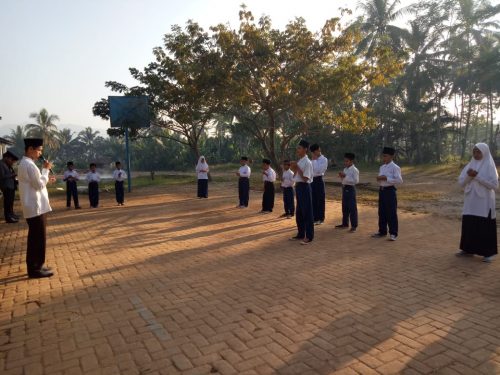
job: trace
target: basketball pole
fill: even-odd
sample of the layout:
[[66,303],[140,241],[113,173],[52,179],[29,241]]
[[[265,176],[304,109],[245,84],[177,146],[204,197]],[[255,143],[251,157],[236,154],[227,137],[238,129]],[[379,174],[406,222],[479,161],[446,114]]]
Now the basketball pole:
[[128,190],[129,194],[131,191],[131,163],[129,145],[129,129],[127,125],[125,128],[125,140],[126,156],[127,170]]

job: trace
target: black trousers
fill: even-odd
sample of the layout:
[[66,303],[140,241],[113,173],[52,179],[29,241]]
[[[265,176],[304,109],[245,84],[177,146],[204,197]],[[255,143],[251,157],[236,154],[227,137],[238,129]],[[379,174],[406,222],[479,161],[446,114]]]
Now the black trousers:
[[379,191],[379,205],[378,209],[379,221],[379,233],[383,235],[387,235],[387,226],[389,229],[389,234],[397,236],[398,234],[397,200],[396,187],[381,187]]
[[343,213],[342,225],[348,226],[350,221],[352,229],[358,227],[358,217],[356,197],[356,190],[354,186],[344,185],[342,189],[342,215]]
[[264,184],[264,190],[262,204],[262,211],[267,211],[272,212],[272,211],[274,207],[275,195],[275,188],[274,183],[269,181],[265,181]]
[[460,249],[468,253],[488,257],[497,254],[497,230],[496,219],[491,219],[491,213],[490,211],[488,217],[482,217],[471,215],[462,215],[462,228],[460,244]]
[[202,198],[208,198],[208,179],[198,179],[198,186],[197,197]]
[[13,206],[14,206],[15,193],[15,189],[2,189],[4,209],[4,214],[5,220],[10,220],[14,214]]
[[238,182],[239,198],[239,202],[240,206],[243,206],[248,207],[249,197],[250,183],[249,178],[245,177],[240,177]]
[[318,176],[314,177],[312,183],[311,182],[312,193],[313,211],[314,221],[325,221],[325,185],[322,176]]
[[122,181],[115,181],[115,191],[116,199],[117,203],[122,204],[124,203],[124,182]]
[[296,222],[298,230],[297,237],[303,238],[305,237],[310,240],[313,240],[314,236],[314,227],[313,214],[311,184],[301,182],[296,184],[295,188],[297,201],[296,218]]
[[36,217],[26,219],[28,226],[28,233],[27,246],[26,261],[28,273],[39,270],[45,262],[46,244],[46,215],[44,214]]
[[79,207],[78,193],[77,188],[77,182],[75,181],[66,181],[66,189],[67,203],[67,207],[71,207],[71,198],[73,198],[74,203],[75,207]]
[[98,207],[99,201],[99,190],[98,183],[94,181],[95,182],[90,182],[88,185],[88,191],[90,206],[95,208]]
[[295,212],[294,196],[294,192],[293,187],[287,187],[283,188],[283,196],[284,208],[285,214],[293,216]]

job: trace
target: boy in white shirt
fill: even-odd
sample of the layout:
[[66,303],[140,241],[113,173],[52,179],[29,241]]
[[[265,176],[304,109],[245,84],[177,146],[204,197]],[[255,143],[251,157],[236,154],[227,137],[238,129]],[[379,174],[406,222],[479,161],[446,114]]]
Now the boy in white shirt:
[[396,186],[403,183],[400,167],[393,162],[395,152],[394,148],[384,147],[382,154],[383,164],[380,168],[379,174],[376,179],[380,187],[379,190],[379,207],[378,211],[379,215],[379,231],[371,236],[375,238],[382,238],[387,236],[387,226],[389,229],[390,241],[396,241],[398,234],[397,200],[396,190]]
[[285,213],[281,216],[289,219],[294,216],[295,209],[294,200],[294,180],[293,182],[294,174],[290,168],[290,160],[284,160],[283,165],[283,170],[281,188],[282,186],[283,194],[284,209]]
[[275,191],[274,183],[276,179],[276,173],[271,167],[271,161],[268,159],[262,159],[262,166],[263,170],[262,174],[264,185],[264,190],[262,204],[262,209],[261,213],[271,213],[274,207]]
[[250,180],[251,170],[248,165],[248,157],[244,156],[240,158],[240,164],[241,166],[236,174],[239,178],[238,184],[239,198],[239,203],[238,208],[244,208],[248,207],[249,200]]
[[359,171],[354,165],[355,154],[351,153],[345,153],[344,158],[344,171],[339,172],[339,176],[342,180],[342,212],[343,216],[341,225],[335,227],[341,229],[349,227],[349,220],[351,224],[350,232],[354,233],[358,225],[358,217],[355,186],[359,181]]
[[63,179],[66,183],[67,206],[67,210],[71,208],[71,198],[73,197],[74,204],[76,209],[80,209],[77,187],[77,183],[79,179],[79,173],[74,169],[74,165],[72,161],[67,161],[67,169],[64,174]]
[[127,177],[127,175],[125,171],[121,168],[121,164],[118,160],[115,164],[116,169],[114,170],[113,174],[113,178],[115,182],[115,189],[116,199],[118,206],[123,206],[124,204],[124,181]]
[[91,162],[90,166],[90,170],[87,174],[86,179],[88,183],[88,192],[90,204],[90,208],[97,208],[99,203],[99,187],[98,185],[100,181],[100,176],[96,170],[96,164]]
[[328,167],[328,160],[321,152],[321,148],[317,143],[310,146],[312,157],[311,161],[313,166],[313,180],[311,184],[313,209],[314,225],[319,225],[323,224],[325,219],[326,197],[325,184],[323,178]]

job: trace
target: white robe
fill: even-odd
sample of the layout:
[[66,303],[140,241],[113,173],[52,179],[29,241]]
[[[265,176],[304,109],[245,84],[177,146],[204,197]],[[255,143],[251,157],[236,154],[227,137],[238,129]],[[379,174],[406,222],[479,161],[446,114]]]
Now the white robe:
[[23,211],[23,215],[25,219],[32,218],[52,211],[49,202],[48,194],[46,186],[49,180],[49,170],[44,168],[41,173],[40,171],[32,159],[24,156],[19,164],[18,173],[20,199]]

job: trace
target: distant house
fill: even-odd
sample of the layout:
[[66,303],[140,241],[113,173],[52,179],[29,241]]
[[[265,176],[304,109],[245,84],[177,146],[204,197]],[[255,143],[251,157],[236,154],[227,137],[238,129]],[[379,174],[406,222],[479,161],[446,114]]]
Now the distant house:
[[6,152],[8,147],[13,145],[14,144],[13,142],[1,137],[0,138],[0,157],[2,154]]

